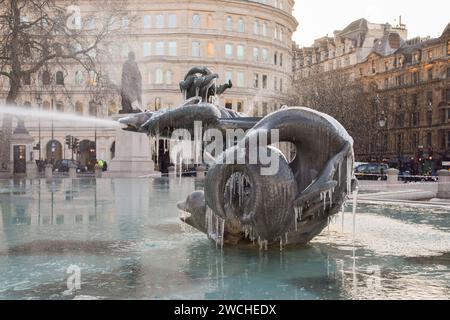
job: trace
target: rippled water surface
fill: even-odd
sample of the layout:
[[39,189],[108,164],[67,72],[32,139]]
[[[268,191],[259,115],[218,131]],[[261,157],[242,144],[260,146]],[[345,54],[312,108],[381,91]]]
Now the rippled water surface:
[[[191,178],[175,179],[162,179],[37,180],[0,181],[0,299],[110,299],[406,299],[449,299],[450,292],[450,208],[438,207],[395,205],[358,205],[355,235],[350,205],[346,213],[336,217],[330,227],[306,247],[264,251],[241,248],[225,248],[221,251],[203,235],[184,228],[179,221],[176,204],[195,189],[203,188],[203,180]],[[70,265],[80,269],[81,286],[79,290],[68,291],[67,281],[73,274]]]

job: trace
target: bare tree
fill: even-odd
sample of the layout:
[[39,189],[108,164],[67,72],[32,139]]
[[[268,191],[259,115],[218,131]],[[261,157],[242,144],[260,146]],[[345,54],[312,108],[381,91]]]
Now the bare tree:
[[[115,34],[122,26],[117,21],[123,14],[121,2],[112,0],[100,0],[95,3],[100,9],[91,17],[82,17],[90,22],[92,26],[83,26],[76,6],[63,7],[61,1],[53,0],[0,0],[0,77],[6,77],[9,82],[9,87],[6,99],[6,104],[15,105],[20,93],[24,79],[28,79],[42,69],[48,68],[49,64],[64,64],[68,62],[77,63],[87,70],[95,70],[96,60],[96,52],[109,35]],[[12,121],[11,116],[3,116],[0,138],[0,162],[4,170],[9,160],[9,141],[11,133]]]
[[333,71],[325,73],[317,73],[305,78],[301,78],[294,83],[290,100],[290,104],[302,105],[312,108],[330,115],[337,119],[348,131],[355,141],[355,154],[368,154],[373,153],[375,147],[374,142],[378,133],[377,122],[377,115],[378,111],[374,104],[374,95],[368,90],[362,82],[351,80],[349,76],[342,72]]

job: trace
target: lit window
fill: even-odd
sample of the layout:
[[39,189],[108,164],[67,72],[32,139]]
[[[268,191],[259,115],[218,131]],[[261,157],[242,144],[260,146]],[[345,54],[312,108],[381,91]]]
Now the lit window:
[[230,44],[226,44],[225,47],[225,57],[228,58],[232,58],[233,54],[233,46]]
[[245,57],[245,49],[243,45],[238,45],[237,48],[237,58],[241,60],[243,60]]
[[207,49],[207,56],[210,57],[214,57],[215,53],[215,47],[213,42],[208,42]]
[[237,87],[243,87],[245,86],[244,73],[242,72],[237,72]]
[[242,18],[240,18],[239,17],[237,26],[238,32],[244,32],[244,22]]
[[162,69],[156,69],[155,74],[155,84],[163,84],[163,73]]
[[156,27],[159,28],[163,28],[164,26],[164,16],[160,14],[156,16]]
[[232,31],[232,23],[233,25],[232,19],[229,15],[226,20],[226,30],[228,31]]
[[160,41],[158,43],[157,41],[155,45],[156,47],[155,54],[158,55],[164,55],[164,42]]
[[149,42],[145,42],[143,45],[143,53],[144,57],[147,57],[151,55],[151,43]]
[[177,18],[176,14],[169,14],[168,17],[168,27],[171,28],[176,28],[177,24]]
[[151,28],[151,19],[150,15],[144,15],[143,20],[144,29],[145,28]]
[[177,42],[175,41],[170,41],[169,44],[169,56],[176,56],[177,54]]
[[195,57],[200,57],[200,42],[197,41],[193,41],[192,44],[192,56]]
[[192,26],[195,28],[200,28],[201,21],[200,16],[199,14],[194,14],[192,18]]

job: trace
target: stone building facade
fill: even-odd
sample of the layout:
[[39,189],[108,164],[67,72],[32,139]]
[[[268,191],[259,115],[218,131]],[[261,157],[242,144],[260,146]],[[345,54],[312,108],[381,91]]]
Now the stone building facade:
[[377,122],[381,117],[386,119],[386,125],[379,128],[380,139],[376,138],[370,146],[356,155],[359,161],[383,160],[402,165],[412,163],[413,170],[422,173],[441,167],[443,163],[450,159],[450,23],[445,29],[440,37],[432,39],[428,38],[420,38],[408,39],[406,27],[401,24],[395,27],[388,24],[371,24],[363,18],[352,23],[342,31],[337,31],[332,39],[327,37],[316,40],[312,48],[294,48],[294,80],[304,79],[314,75],[335,71],[345,74],[353,81],[357,81],[363,84],[372,105],[372,117],[360,120]]
[[[107,61],[102,62],[103,76],[107,76],[110,86],[108,90],[96,90],[97,80],[95,74],[90,74],[74,63],[68,63],[62,67],[56,64],[35,74],[23,83],[18,104],[36,109],[55,110],[85,116],[99,117],[108,119],[120,109],[120,99],[119,94],[121,67],[130,51],[134,51],[143,79],[143,108],[151,110],[177,107],[183,100],[178,83],[192,66],[205,65],[218,74],[220,84],[232,80],[233,87],[220,98],[220,103],[226,107],[252,115],[264,115],[280,107],[292,80],[292,35],[298,24],[292,14],[294,0],[261,0],[257,1],[235,0],[201,0],[197,1],[181,0],[151,1],[131,0],[126,2],[126,8],[120,22],[125,35],[114,37],[102,48],[109,53]],[[55,159],[67,158],[71,151],[64,145],[64,137],[69,134],[77,137],[85,147],[80,160],[85,163],[95,156],[90,154],[94,143],[97,157],[108,161],[113,157],[114,129],[83,125],[77,126],[60,122],[40,121],[27,118],[25,124],[37,144],[39,124],[41,128],[41,158],[50,159],[50,151]],[[96,28],[95,19],[85,18],[95,15],[97,9],[93,0],[66,1],[58,0],[62,4],[79,6],[80,17],[74,20],[84,29]],[[8,88],[8,82],[0,77],[0,95],[4,98]],[[151,141],[155,155],[168,144]],[[102,98],[96,99],[100,93]]]

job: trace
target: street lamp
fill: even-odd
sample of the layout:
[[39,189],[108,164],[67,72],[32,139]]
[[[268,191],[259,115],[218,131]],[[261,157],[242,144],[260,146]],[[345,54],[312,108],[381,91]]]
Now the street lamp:
[[[41,161],[42,160],[41,155],[41,125],[40,114],[38,117],[38,135],[39,157],[39,161]],[[39,113],[41,112],[42,100],[41,95],[38,93],[36,93],[35,99],[38,106]]]
[[382,161],[382,131],[385,126],[387,121],[386,117],[384,113],[384,111],[383,110],[378,120],[378,124],[380,128],[380,150],[379,148],[380,154],[380,164]]

